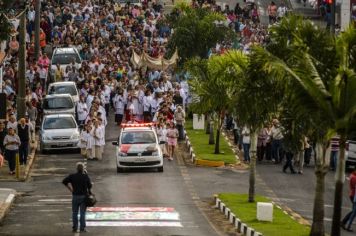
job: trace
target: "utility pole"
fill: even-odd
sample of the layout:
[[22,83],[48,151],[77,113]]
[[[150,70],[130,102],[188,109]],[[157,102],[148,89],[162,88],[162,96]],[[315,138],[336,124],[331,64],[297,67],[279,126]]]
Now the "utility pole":
[[18,119],[26,117],[25,116],[25,108],[26,110],[25,101],[25,78],[26,56],[26,45],[25,41],[26,33],[26,10],[21,14],[20,18],[19,35],[20,40],[19,51],[19,58],[18,71],[19,69],[18,78],[18,86],[17,107],[17,117]]
[[35,57],[37,61],[39,59],[40,49],[40,20],[41,4],[41,0],[34,0],[36,1],[35,4]]
[[336,22],[336,0],[331,0],[331,33],[334,34],[335,34]]

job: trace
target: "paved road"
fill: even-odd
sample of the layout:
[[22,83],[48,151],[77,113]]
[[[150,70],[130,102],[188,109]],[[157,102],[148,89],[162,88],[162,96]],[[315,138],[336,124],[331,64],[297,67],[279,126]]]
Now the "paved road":
[[[87,168],[94,184],[93,192],[97,195],[99,201],[97,206],[103,208],[87,214],[89,235],[214,235],[218,235],[198,209],[194,200],[196,196],[192,195],[186,180],[188,176],[182,176],[181,169],[185,168],[180,162],[180,166],[177,161],[164,163],[165,170],[163,174],[155,171],[133,172],[121,174],[116,173],[114,153],[114,147],[108,142],[105,149],[103,162],[88,162]],[[31,175],[32,179],[25,188],[24,184],[19,187],[20,191],[24,191],[24,195],[16,201],[14,209],[9,214],[0,230],[0,235],[70,235],[71,227],[70,215],[71,211],[71,196],[67,190],[61,183],[63,177],[75,169],[75,163],[82,160],[79,154],[67,153],[55,153],[47,155],[39,155]],[[112,125],[107,130],[107,139],[116,139],[118,128]],[[115,208],[108,211],[107,207]]]

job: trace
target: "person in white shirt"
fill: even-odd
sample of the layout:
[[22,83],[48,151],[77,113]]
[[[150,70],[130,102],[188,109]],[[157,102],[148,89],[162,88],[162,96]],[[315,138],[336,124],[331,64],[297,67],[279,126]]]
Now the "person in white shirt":
[[143,105],[143,108],[144,122],[151,122],[152,118],[151,109],[152,97],[151,90],[149,89],[147,89],[144,96],[142,101]]
[[90,109],[92,105],[92,103],[94,99],[94,94],[95,94],[94,90],[90,90],[88,95],[86,99],[86,102],[88,110],[90,110]]
[[285,16],[288,11],[288,9],[283,2],[282,2],[280,6],[278,7],[277,12],[277,19],[279,20]]
[[124,90],[120,89],[113,99],[113,102],[115,110],[115,122],[116,122],[118,126],[120,126],[124,116],[124,110],[126,102],[126,101],[123,94],[123,91]]
[[7,128],[6,126],[7,129],[12,128],[15,132],[17,129],[18,121],[17,123],[15,116],[16,115],[11,115],[9,118],[9,120],[7,124]]
[[78,121],[79,125],[83,125],[88,115],[89,110],[88,109],[87,105],[84,100],[85,100],[84,95],[80,95],[80,100],[77,105],[77,107]]
[[99,120],[94,120],[93,134],[94,136],[95,154],[95,155],[94,159],[101,160],[102,160],[103,141],[104,138],[102,128],[101,129]]
[[89,160],[93,160],[95,156],[95,146],[94,131],[91,120],[90,119],[86,125],[87,127],[87,131],[88,135],[87,135],[86,152],[87,157]]
[[103,81],[104,85],[102,87],[103,94],[105,99],[104,105],[106,113],[106,116],[110,115],[109,114],[110,104],[110,100],[111,92],[112,92],[110,88],[107,84],[108,84],[108,82],[106,79]]
[[84,125],[82,132],[81,130],[80,138],[80,142],[79,140],[78,146],[81,150],[81,155],[85,158],[87,158],[87,146],[88,136],[90,135],[87,130],[87,125]]
[[250,153],[249,155],[250,147],[250,129],[246,126],[244,126],[241,133],[243,137],[242,140],[244,156],[244,162],[249,163],[250,161]]

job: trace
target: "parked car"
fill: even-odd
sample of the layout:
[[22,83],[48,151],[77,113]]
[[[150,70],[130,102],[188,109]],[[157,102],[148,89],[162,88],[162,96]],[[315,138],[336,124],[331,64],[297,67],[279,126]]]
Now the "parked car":
[[75,117],[75,104],[71,95],[67,94],[54,94],[52,95],[47,95],[43,100],[42,106],[44,115],[53,114],[71,114]]
[[72,96],[73,101],[76,105],[77,102],[79,102],[79,96],[77,87],[75,83],[76,82],[69,81],[65,81],[67,82],[59,82],[51,83],[48,88],[48,93],[49,95],[60,94],[68,94]]
[[353,169],[356,167],[356,134],[355,136],[351,136],[349,140],[346,143],[346,149],[345,156],[346,164],[346,168]]
[[145,124],[123,124],[121,130],[118,141],[113,143],[113,145],[117,146],[116,150],[117,168],[117,172],[121,172],[131,168],[156,168],[159,172],[163,172],[163,156],[161,148],[160,148],[156,132],[153,126]]
[[79,128],[72,114],[57,114],[55,115],[48,115],[44,116],[40,129],[39,135],[40,141],[40,150],[42,153],[51,150],[55,150],[70,149],[79,150],[78,145],[77,147],[80,137]]
[[67,66],[74,66],[78,69],[80,69],[82,60],[78,51],[76,48],[68,47],[64,47],[66,48],[55,48],[53,52],[51,61],[50,70],[49,72],[52,79],[54,76],[57,64],[59,64],[61,70],[65,70]]

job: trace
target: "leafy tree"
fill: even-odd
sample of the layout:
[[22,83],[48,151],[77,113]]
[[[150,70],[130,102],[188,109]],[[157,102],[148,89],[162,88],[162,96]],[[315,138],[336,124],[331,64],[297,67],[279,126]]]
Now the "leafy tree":
[[188,61],[187,68],[192,77],[190,81],[191,90],[197,97],[193,101],[190,107],[193,111],[202,114],[209,112],[215,112],[217,120],[215,150],[215,154],[220,154],[220,134],[224,119],[226,113],[233,110],[235,105],[234,101],[237,91],[237,79],[242,77],[248,65],[248,60],[247,56],[238,51],[231,51],[221,56],[214,56],[209,59],[195,59]]
[[[318,28],[309,21],[304,21],[297,17],[292,16],[271,29],[271,45],[266,49],[256,48],[254,54],[263,66],[264,71],[281,81],[287,87],[286,91],[293,94],[295,103],[308,112],[314,121],[322,117],[323,123],[315,123],[316,131],[325,130],[317,135],[317,150],[323,159],[317,160],[316,170],[317,178],[317,191],[316,197],[322,197],[318,192],[324,191],[323,184],[326,169],[322,162],[328,154],[327,149],[323,143],[330,138],[331,134],[336,133],[340,134],[340,152],[335,189],[335,194],[332,235],[340,235],[340,225],[343,183],[345,167],[345,147],[346,139],[355,124],[356,104],[356,93],[352,92],[356,89],[355,63],[356,31],[352,27],[335,39],[325,31]],[[324,235],[323,218],[314,214],[313,225],[311,235]],[[284,42],[277,49],[278,41]],[[314,211],[314,213],[323,214],[323,212]]]
[[216,22],[224,21],[226,19],[223,15],[204,8],[193,8],[185,4],[179,4],[173,11],[171,15],[167,16],[169,24],[170,24],[174,31],[168,43],[168,51],[172,54],[177,48],[182,64],[192,57],[208,58],[208,53],[211,48],[215,47],[217,43],[220,43],[229,38],[232,37],[232,31],[227,27],[223,25],[217,25]]

